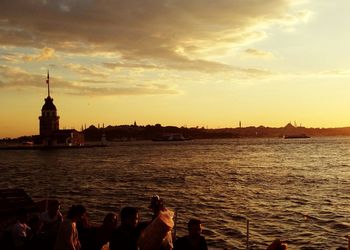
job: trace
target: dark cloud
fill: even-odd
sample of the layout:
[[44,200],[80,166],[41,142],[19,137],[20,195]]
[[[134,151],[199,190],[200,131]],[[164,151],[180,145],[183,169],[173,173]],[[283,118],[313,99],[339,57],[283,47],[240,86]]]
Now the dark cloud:
[[25,46],[39,48],[49,47],[59,51],[64,51],[85,53],[98,52],[114,52],[121,55],[123,59],[133,61],[143,59],[153,60],[162,67],[184,70],[217,71],[228,70],[226,65],[205,60],[201,54],[202,50],[215,46],[225,46],[248,40],[255,36],[254,27],[258,24],[272,22],[285,19],[284,14],[292,1],[286,0],[248,0],[244,1],[222,0],[97,0],[1,0],[0,7],[0,45]]

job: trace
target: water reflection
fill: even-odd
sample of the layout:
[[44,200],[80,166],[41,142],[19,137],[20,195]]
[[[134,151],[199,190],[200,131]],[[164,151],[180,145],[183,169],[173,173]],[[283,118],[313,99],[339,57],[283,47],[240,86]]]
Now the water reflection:
[[46,151],[12,151],[0,152],[0,166],[2,174],[0,178],[1,187],[22,187],[36,199],[51,197],[60,198],[64,210],[74,203],[83,203],[88,208],[92,220],[99,222],[107,212],[118,210],[121,206],[134,205],[141,208],[141,217],[146,218],[150,215],[147,207],[150,197],[156,193],[164,198],[168,206],[179,209],[178,234],[183,235],[186,231],[186,223],[191,216],[199,217],[203,221],[208,242],[216,246],[227,246],[242,249],[245,245],[246,219],[251,220],[250,237],[252,246],[258,249],[265,248],[267,243],[276,237],[291,239],[290,248],[313,247],[329,248],[347,243],[342,236],[349,232],[349,213],[350,173],[349,168],[350,156],[350,144],[348,138],[313,138],[306,140],[258,139],[204,140],[171,143],[141,142],[121,143],[105,148]]

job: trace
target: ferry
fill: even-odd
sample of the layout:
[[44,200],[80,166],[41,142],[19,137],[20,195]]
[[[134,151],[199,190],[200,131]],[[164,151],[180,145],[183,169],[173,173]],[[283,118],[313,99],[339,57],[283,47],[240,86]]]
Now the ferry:
[[161,136],[152,139],[152,141],[183,141],[190,140],[190,138],[186,138],[181,134],[166,134],[162,135],[159,135]]
[[305,134],[292,134],[290,135],[284,135],[283,138],[286,139],[298,139],[302,138],[300,139],[310,138],[310,136],[308,136]]

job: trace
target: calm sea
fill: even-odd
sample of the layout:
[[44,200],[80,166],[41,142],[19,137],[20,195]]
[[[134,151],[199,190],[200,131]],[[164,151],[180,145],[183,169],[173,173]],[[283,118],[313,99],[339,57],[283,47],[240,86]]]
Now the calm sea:
[[36,200],[48,197],[60,198],[62,205],[62,211],[66,211],[70,205],[80,203],[87,207],[92,222],[100,223],[107,212],[116,211],[127,204],[141,208],[141,219],[150,220],[150,214],[148,208],[150,197],[154,194],[160,195],[170,209],[178,208],[178,221],[177,236],[186,234],[186,222],[193,217],[200,218],[205,226],[204,234],[210,246],[227,247],[231,249],[245,249],[247,219],[250,223],[249,244],[252,249],[266,249],[267,243],[278,237],[288,240],[290,249],[334,249],[340,246],[346,246],[347,240],[343,237],[350,232],[350,138],[338,138],[284,139],[248,139],[196,140],[180,142],[125,142],[117,143],[105,148],[95,148],[45,151],[0,151],[0,188],[23,188]]

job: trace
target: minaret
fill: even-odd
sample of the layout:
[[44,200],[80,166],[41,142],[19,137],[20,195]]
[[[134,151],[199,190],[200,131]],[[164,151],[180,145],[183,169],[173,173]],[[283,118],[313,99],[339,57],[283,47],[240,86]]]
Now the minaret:
[[51,98],[50,93],[49,72],[48,70],[47,75],[47,79],[46,79],[48,94],[47,98],[45,98],[45,103],[42,108],[41,111],[41,115],[39,118],[40,124],[39,122],[40,130],[40,135],[43,136],[48,136],[52,135],[53,132],[59,130],[59,116],[57,116],[57,110],[54,104],[53,103],[53,98]]

